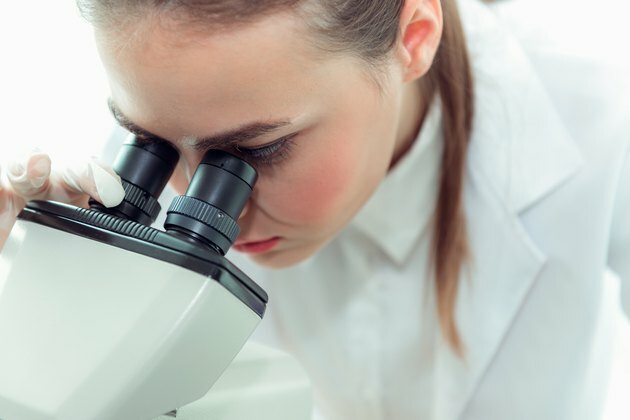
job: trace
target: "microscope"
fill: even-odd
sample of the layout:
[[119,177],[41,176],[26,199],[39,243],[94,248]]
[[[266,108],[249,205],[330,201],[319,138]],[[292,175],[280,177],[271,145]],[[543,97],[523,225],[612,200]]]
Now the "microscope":
[[0,420],[149,420],[203,397],[235,357],[263,317],[268,300],[266,292],[223,256],[239,233],[237,222],[258,177],[253,167],[237,157],[222,151],[209,151],[201,161],[185,194],[171,201],[163,230],[150,227],[160,210],[159,197],[179,160],[178,151],[165,142],[147,142],[132,136],[124,143],[112,167],[121,177],[126,196],[120,206],[108,209],[91,199],[89,209],[48,201],[31,201],[20,214],[0,256]]

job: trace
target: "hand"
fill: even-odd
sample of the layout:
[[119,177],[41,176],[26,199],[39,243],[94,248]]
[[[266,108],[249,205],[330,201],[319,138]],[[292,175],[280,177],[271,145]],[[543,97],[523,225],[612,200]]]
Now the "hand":
[[34,199],[58,201],[85,207],[90,196],[108,207],[112,207],[118,205],[124,197],[124,192],[118,175],[109,167],[93,160],[66,169],[62,171],[51,171],[51,160],[47,154],[39,152],[35,152],[23,161],[10,163],[4,168],[0,168],[0,251],[6,241],[19,213],[23,209],[27,202]]

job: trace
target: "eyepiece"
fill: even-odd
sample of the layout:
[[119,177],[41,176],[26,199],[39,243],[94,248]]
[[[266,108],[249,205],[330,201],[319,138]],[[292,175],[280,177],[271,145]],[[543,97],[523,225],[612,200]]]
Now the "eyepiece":
[[175,148],[166,142],[148,142],[140,140],[134,135],[130,135],[122,146],[112,166],[116,173],[121,177],[123,187],[125,191],[125,198],[121,204],[113,208],[106,208],[94,200],[90,200],[91,207],[107,213],[114,214],[147,225],[151,225],[159,213],[161,208],[157,200],[166,185],[174,170],[179,159],[179,153]]
[[238,235],[240,229],[236,221],[240,215],[250,196],[257,177],[256,171],[252,166],[235,156],[221,150],[211,150],[205,155],[194,174],[185,195],[176,197],[169,208],[164,226],[167,231],[185,235],[194,240],[201,241],[224,255]]

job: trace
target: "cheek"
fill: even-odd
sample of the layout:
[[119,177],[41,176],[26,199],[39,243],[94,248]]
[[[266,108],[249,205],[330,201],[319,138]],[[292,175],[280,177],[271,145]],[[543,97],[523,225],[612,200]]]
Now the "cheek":
[[352,170],[339,156],[319,164],[315,163],[302,169],[290,185],[288,185],[282,209],[290,219],[297,223],[304,224],[316,224],[322,221],[329,221],[341,212],[347,205],[349,194],[355,183],[352,176]]
[[[262,176],[258,187],[259,207],[274,219],[284,224],[303,227],[312,227],[326,225],[337,226],[350,218],[362,204],[381,177],[380,171],[372,171],[373,153],[362,147],[349,136],[344,136],[335,141],[328,141],[321,139],[312,139],[314,145],[320,143],[324,147],[306,147],[279,172],[270,177]],[[353,138],[364,140],[362,136]]]
[[394,120],[379,106],[373,104],[362,108],[344,107],[324,124],[311,136],[300,139],[294,153],[279,170],[275,170],[268,176],[261,176],[258,188],[258,205],[271,218],[284,224],[303,227],[340,227],[352,217],[369,197],[386,173],[390,163],[393,147]]

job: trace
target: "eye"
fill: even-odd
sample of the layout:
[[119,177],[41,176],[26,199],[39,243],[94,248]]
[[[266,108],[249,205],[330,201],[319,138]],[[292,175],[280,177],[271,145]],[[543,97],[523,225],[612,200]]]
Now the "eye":
[[268,144],[253,148],[245,148],[238,145],[234,146],[236,151],[245,158],[255,164],[269,165],[276,164],[284,160],[289,156],[291,148],[294,144],[294,138],[296,137],[297,133],[280,138]]

